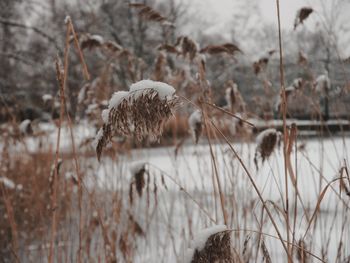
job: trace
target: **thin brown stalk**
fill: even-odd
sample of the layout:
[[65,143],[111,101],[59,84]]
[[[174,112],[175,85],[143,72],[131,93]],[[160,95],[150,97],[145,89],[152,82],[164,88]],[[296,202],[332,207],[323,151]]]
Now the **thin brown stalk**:
[[[56,70],[60,93],[60,116],[58,124],[58,132],[56,142],[55,160],[54,158],[55,166],[53,178],[53,190],[51,206],[52,212],[51,238],[50,241],[50,248],[48,261],[51,263],[53,262],[54,252],[54,243],[56,235],[57,221],[58,214],[57,203],[57,199],[58,185],[57,180],[59,152],[60,145],[61,127],[63,121],[64,115],[64,95],[65,79],[65,75],[62,76],[61,67],[58,56],[56,59]],[[69,43],[66,42],[65,51],[65,62],[67,56],[68,58],[68,53]],[[68,40],[70,34],[70,30],[67,25],[67,29],[66,36]]]
[[214,104],[206,102],[203,102],[203,103],[216,109],[233,117],[255,128],[255,125],[252,123],[228,111],[222,108],[217,106]]
[[74,43],[79,56],[81,65],[82,65],[83,73],[85,80],[89,80],[90,79],[90,75],[88,71],[87,65],[86,65],[82,51],[80,47],[78,38],[74,29],[73,23],[72,22],[70,18],[68,18],[67,23],[68,23],[72,34],[74,39]]
[[[280,13],[280,7],[279,0],[276,0],[276,7],[278,22],[279,47],[280,63],[280,82],[282,93],[282,102],[283,124],[283,134],[284,134],[283,138],[284,142],[283,149],[284,156],[284,160],[285,190],[285,198],[286,228],[287,242],[288,240],[287,247],[287,254],[290,255],[290,248],[289,243],[290,239],[289,232],[290,227],[289,218],[289,201],[288,190],[289,192],[288,185],[288,172],[287,168],[288,164],[287,159],[287,148],[288,136],[286,122],[287,103],[285,87],[284,82],[284,74],[283,61],[282,38],[281,32]],[[290,257],[287,262],[291,263],[293,261]]]

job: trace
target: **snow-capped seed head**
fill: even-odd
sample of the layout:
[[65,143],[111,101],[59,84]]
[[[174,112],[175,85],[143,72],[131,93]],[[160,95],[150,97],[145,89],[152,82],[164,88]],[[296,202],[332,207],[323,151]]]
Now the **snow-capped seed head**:
[[16,188],[16,184],[11,180],[6,177],[2,176],[4,177],[0,177],[0,184],[3,184],[4,187],[8,189],[11,189],[12,190]]
[[42,97],[42,99],[44,103],[47,103],[53,100],[53,96],[50,94],[44,94]]
[[136,99],[145,92],[146,92],[150,89],[155,91],[157,92],[160,99],[171,99],[175,93],[175,89],[171,86],[165,83],[157,81],[147,80],[142,80],[136,83],[135,83],[130,86],[130,93],[135,93],[132,98]]
[[238,88],[238,85],[231,80],[230,80],[226,83],[225,98],[226,102],[229,110],[236,113],[239,112],[244,112],[245,110],[245,102]]
[[203,126],[202,114],[200,110],[195,110],[190,116],[188,120],[190,131],[190,132],[192,135],[196,144],[197,144],[200,136],[202,132],[202,124]]
[[255,153],[254,161],[257,169],[258,169],[258,158],[259,156],[262,160],[262,164],[267,158],[269,158],[276,147],[276,146],[280,145],[282,135],[281,132],[280,132],[273,128],[271,128],[263,131],[256,137],[256,141],[257,145]]
[[217,225],[212,227],[205,229],[196,235],[193,241],[191,242],[190,247],[186,254],[186,262],[209,262],[208,260],[210,259],[216,262],[235,262],[234,256],[232,252],[231,237],[231,231],[229,231],[225,225]]
[[32,124],[31,126],[31,121],[29,119],[25,119],[27,120],[22,121],[19,126],[19,129],[22,135],[27,135],[27,134],[29,135],[33,133]]
[[330,90],[331,86],[330,80],[328,76],[328,71],[325,71],[325,73],[321,75],[319,75],[316,79],[314,83],[314,87],[315,91],[321,93],[321,94],[326,92]]
[[[165,83],[149,80],[143,80],[131,85],[129,92],[123,91],[114,93],[109,103],[109,108],[108,119],[103,126],[101,131],[97,139],[96,151],[99,158],[103,149],[109,142],[113,136],[118,135],[130,136],[135,135],[140,140],[146,137],[153,139],[158,139],[162,133],[164,124],[173,114],[173,110],[179,99],[175,94],[175,89],[171,86]],[[106,118],[106,113],[104,113],[104,121]]]
[[293,82],[292,86],[296,88],[294,89],[299,89],[301,88],[303,83],[303,79],[301,78],[297,78],[293,80]]
[[109,106],[108,107],[109,109],[118,107],[121,102],[125,99],[127,99],[129,92],[125,91],[117,91],[119,92],[115,92],[109,102]]
[[141,198],[143,190],[143,189],[145,185],[145,180],[144,176],[147,172],[146,163],[144,162],[136,162],[129,166],[129,168],[131,173],[134,179],[135,186],[138,193]]

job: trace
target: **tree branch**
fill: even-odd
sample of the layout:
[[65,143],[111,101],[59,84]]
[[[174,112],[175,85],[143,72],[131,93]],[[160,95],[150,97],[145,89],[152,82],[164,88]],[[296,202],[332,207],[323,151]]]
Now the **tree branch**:
[[60,48],[55,39],[42,30],[36,27],[32,26],[28,26],[24,24],[0,18],[0,23],[8,26],[22,28],[26,29],[31,30],[45,38],[50,42],[53,43],[56,48],[61,52],[62,52],[61,48]]

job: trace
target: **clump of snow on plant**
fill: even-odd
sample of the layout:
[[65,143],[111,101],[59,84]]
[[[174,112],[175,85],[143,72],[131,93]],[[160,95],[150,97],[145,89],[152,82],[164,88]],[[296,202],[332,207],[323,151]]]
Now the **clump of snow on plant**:
[[118,107],[118,106],[122,101],[122,100],[127,98],[129,94],[129,92],[125,91],[117,91],[119,92],[115,92],[109,102],[109,106],[108,107],[109,109]]
[[221,232],[227,230],[227,229],[226,225],[217,225],[204,229],[195,235],[193,240],[190,242],[189,247],[186,252],[185,255],[185,261],[183,262],[187,262],[190,263],[192,259],[193,255],[196,250],[200,251],[204,248],[207,241],[209,237],[213,235]]
[[135,83],[130,86],[130,93],[136,93],[132,96],[137,100],[138,96],[142,95],[144,91],[147,91],[148,89],[152,89],[156,91],[161,99],[165,100],[166,99],[170,99],[174,94],[175,93],[175,89],[171,86],[165,83],[156,81],[148,80],[142,80],[136,83]]
[[147,162],[141,161],[136,161],[132,163],[129,166],[130,173],[133,175],[137,174],[140,170],[145,169],[146,167]]
[[95,103],[88,105],[87,109],[86,110],[86,114],[91,114],[96,110],[98,109],[99,105]]
[[66,24],[70,21],[71,21],[71,17],[68,15],[67,15],[64,20],[65,25]]
[[321,75],[319,75],[316,79],[314,83],[315,89],[318,92],[323,93],[331,89],[331,85],[327,70],[325,73]]
[[109,110],[108,109],[104,109],[101,114],[102,119],[104,123],[107,123],[108,122],[109,114]]
[[19,129],[22,134],[26,134],[31,132],[31,121],[29,119],[25,119],[27,120],[22,121],[19,126]]
[[104,40],[102,36],[98,35],[94,34],[96,35],[92,35],[88,38],[90,38],[90,40],[95,40],[97,42],[101,44],[103,44]]
[[53,100],[53,96],[50,94],[44,94],[42,97],[43,102],[46,103]]
[[105,124],[108,122],[109,111],[113,108],[117,108],[124,99],[128,100],[129,99],[135,100],[145,92],[152,90],[156,91],[161,100],[166,100],[170,99],[174,96],[175,90],[173,87],[165,83],[156,81],[148,80],[142,80],[138,82],[131,85],[129,91],[121,91],[115,92],[110,100],[108,105],[108,109],[103,110],[101,116]]
[[11,180],[6,177],[2,176],[4,177],[0,177],[0,183],[3,184],[5,188],[10,189],[15,189],[16,187],[15,183]]
[[271,134],[275,134],[280,135],[280,131],[279,133],[276,129],[272,128],[268,128],[270,129],[267,129],[259,133],[256,138],[257,147],[261,146],[262,143],[265,137],[269,136]]

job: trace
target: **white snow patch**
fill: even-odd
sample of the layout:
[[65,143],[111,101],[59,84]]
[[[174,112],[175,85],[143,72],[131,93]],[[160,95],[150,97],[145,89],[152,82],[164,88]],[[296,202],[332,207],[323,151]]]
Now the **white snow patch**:
[[95,138],[92,143],[93,148],[96,148],[98,144],[98,143],[103,136],[103,128],[100,128],[98,132],[95,137]]
[[49,101],[50,101],[54,98],[53,97],[51,94],[44,94],[42,97],[43,102],[46,103]]
[[169,99],[174,95],[175,91],[175,89],[171,86],[165,83],[156,81],[148,80],[142,80],[136,83],[135,83],[130,86],[130,92],[133,93],[133,97],[137,100],[138,96],[142,95],[144,91],[148,89],[152,89],[156,91],[161,99]]
[[109,102],[109,109],[113,108],[117,108],[118,106],[122,101],[122,100],[127,98],[129,94],[129,92],[125,91],[119,91],[114,93],[112,97]]
[[101,114],[102,119],[104,123],[108,123],[109,115],[109,109],[104,109]]
[[67,15],[64,20],[65,25],[66,24],[70,21],[71,21],[71,17],[68,15]]
[[98,35],[94,34],[96,35],[91,35],[90,38],[92,40],[94,40],[101,44],[103,44],[104,40],[102,36]]
[[326,74],[320,75],[319,75],[315,81],[314,86],[315,84],[315,90],[318,92],[323,93],[327,90],[330,90],[331,86],[330,80],[328,76],[328,75],[327,71]]
[[9,189],[15,189],[16,187],[15,183],[11,180],[6,177],[2,176],[4,177],[0,177],[0,183],[3,183],[4,186]]
[[277,130],[273,128],[268,128],[270,129],[267,129],[259,133],[256,138],[256,142],[258,147],[262,144],[264,138],[269,135],[272,134],[278,134]]
[[29,126],[31,125],[31,121],[29,119],[25,119],[27,120],[22,121],[19,126],[19,129],[22,134],[26,134],[29,130],[30,128]]
[[137,173],[146,166],[147,162],[143,161],[136,161],[134,162],[129,165],[129,169],[131,174],[134,175]]
[[86,114],[90,114],[93,113],[97,108],[98,110],[98,104],[94,103],[87,106],[89,107],[86,109]]

